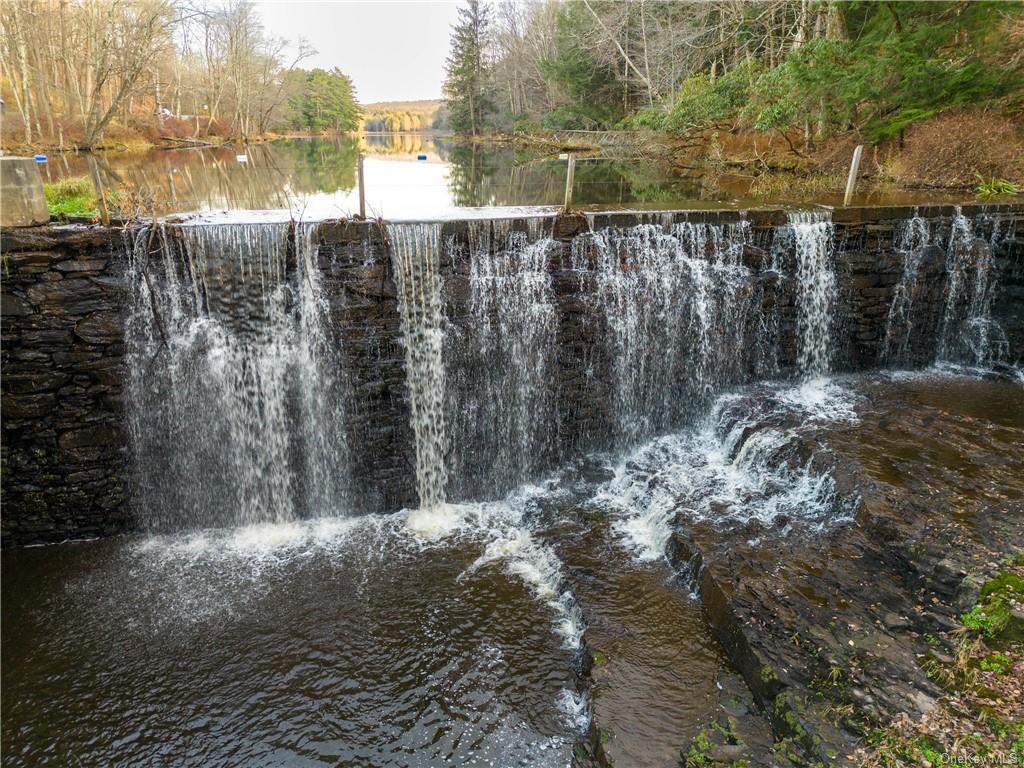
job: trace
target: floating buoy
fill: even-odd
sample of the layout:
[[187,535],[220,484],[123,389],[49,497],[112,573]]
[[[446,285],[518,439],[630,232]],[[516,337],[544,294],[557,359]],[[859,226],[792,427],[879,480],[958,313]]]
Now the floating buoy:
[[47,155],[43,154],[36,154],[34,157],[35,162],[40,164],[47,163],[48,159]]
[[417,160],[427,160],[427,155],[423,154],[421,154],[417,156]]

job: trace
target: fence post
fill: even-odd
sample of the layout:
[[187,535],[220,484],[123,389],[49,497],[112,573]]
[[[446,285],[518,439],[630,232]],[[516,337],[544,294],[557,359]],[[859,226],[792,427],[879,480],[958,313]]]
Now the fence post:
[[365,199],[365,186],[364,163],[364,156],[360,153],[358,156],[357,166],[358,176],[359,214],[361,220],[366,220]]
[[845,191],[844,202],[844,206],[849,206],[854,192],[864,145],[857,145],[854,152]]
[[567,167],[567,175],[565,195],[564,206],[565,211],[570,210],[572,203],[572,198],[574,178],[575,159],[573,154],[568,154],[567,157],[568,162]]

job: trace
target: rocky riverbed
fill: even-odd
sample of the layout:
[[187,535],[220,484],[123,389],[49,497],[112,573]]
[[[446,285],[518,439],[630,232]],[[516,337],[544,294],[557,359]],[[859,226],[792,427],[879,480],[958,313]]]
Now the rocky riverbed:
[[[968,633],[959,618],[977,602],[983,581],[1011,567],[1024,539],[1024,482],[1020,459],[1024,438],[1024,390],[1015,382],[923,373],[873,376],[853,387],[852,414],[818,424],[787,422],[793,438],[778,454],[783,461],[828,468],[835,480],[833,503],[849,512],[848,521],[825,530],[801,530],[801,519],[787,515],[726,526],[694,519],[689,509],[680,510],[668,552],[675,567],[688,575],[701,597],[707,622],[752,695],[724,705],[714,725],[690,745],[689,763],[775,764],[783,758],[796,762],[859,763],[878,752],[893,722],[913,722],[935,717],[958,692],[941,669],[954,666]],[[1009,653],[1005,671],[1019,695],[1024,673],[1017,636],[987,641]],[[959,732],[947,730],[935,749],[951,750],[978,727],[968,714]],[[987,701],[1011,722],[1020,716],[1019,701]],[[772,395],[754,392],[744,411],[779,411],[764,404]],[[1009,729],[1002,744],[995,733],[987,747],[1010,752],[1016,733]],[[752,720],[766,720],[775,739],[771,744]],[[747,444],[768,427],[763,421],[744,434]],[[910,763],[922,755],[904,749]],[[978,659],[991,649],[971,648]]]

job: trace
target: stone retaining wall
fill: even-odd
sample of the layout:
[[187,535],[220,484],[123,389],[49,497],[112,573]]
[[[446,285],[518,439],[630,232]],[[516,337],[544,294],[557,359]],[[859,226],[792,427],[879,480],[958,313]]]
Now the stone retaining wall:
[[[124,377],[122,324],[126,306],[125,257],[121,230],[76,225],[4,230],[0,247],[3,253],[2,327],[2,542],[8,546],[104,535],[134,527],[128,446],[121,394]],[[334,328],[340,333],[353,393],[349,414],[352,472],[366,509],[385,510],[415,504],[414,452],[404,381],[404,361],[396,294],[383,230],[374,223],[325,222],[320,229],[320,264]],[[857,370],[878,366],[885,337],[886,315],[903,267],[892,246],[895,228],[916,211],[925,218],[949,218],[951,207],[861,208],[834,211],[840,290],[836,336],[836,369]],[[589,223],[580,216],[542,223],[562,244],[550,261],[558,320],[557,338],[558,460],[600,446],[608,439],[608,381],[580,374],[594,360],[598,330],[587,304],[578,295],[579,278],[569,269],[569,241]],[[992,311],[1008,335],[1011,363],[1024,356],[1024,242],[1010,236],[996,254],[997,285]],[[787,217],[779,210],[596,215],[590,218],[593,227],[688,219],[712,222],[750,220],[756,243],[764,247]],[[443,257],[441,267],[450,318],[466,317],[469,247]],[[795,353],[792,285],[780,289],[774,299],[783,305],[782,366],[793,366]],[[964,206],[964,214],[998,213],[1024,224],[1024,206]],[[445,223],[441,242],[451,238],[464,246],[480,223]],[[932,264],[936,289],[923,293],[931,311],[941,312],[941,259]],[[511,228],[527,229],[527,220],[512,220]]]
[[3,544],[27,544],[111,534],[131,526],[128,456],[121,397],[124,378],[122,320],[124,304],[123,255],[120,232],[97,227],[49,226],[3,232],[2,239],[2,401],[2,508],[0,522]]

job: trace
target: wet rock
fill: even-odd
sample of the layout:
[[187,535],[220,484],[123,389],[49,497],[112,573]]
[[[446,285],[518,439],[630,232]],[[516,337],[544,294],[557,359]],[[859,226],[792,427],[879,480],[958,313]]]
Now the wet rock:
[[32,314],[34,310],[29,304],[22,299],[14,295],[5,292],[0,295],[0,315],[6,317]]
[[744,244],[741,256],[741,263],[748,268],[755,271],[760,270],[762,267],[770,262],[768,251],[753,245],[748,244]]
[[58,443],[61,448],[67,450],[92,446],[115,445],[119,444],[123,438],[121,430],[110,425],[102,424],[69,431],[60,435]]
[[100,272],[106,267],[108,260],[104,258],[100,259],[72,259],[59,262],[53,267],[60,272],[83,272],[96,273]]
[[885,627],[890,630],[899,629],[906,629],[911,627],[911,622],[904,617],[892,612],[886,612],[882,618],[882,622]]
[[121,320],[119,315],[111,312],[97,312],[90,315],[76,324],[75,329],[76,336],[86,342],[96,344],[104,344],[116,342],[122,338]]
[[936,563],[931,574],[931,583],[936,592],[948,599],[952,599],[956,595],[959,588],[967,574],[960,565],[947,558]]
[[68,374],[50,369],[44,368],[15,373],[9,372],[3,377],[4,391],[16,394],[31,394],[55,390],[68,382],[70,378]]
[[554,221],[552,235],[552,239],[565,241],[570,240],[582,233],[589,231],[589,224],[586,216],[580,213],[564,213],[557,216]]
[[731,764],[742,759],[746,753],[746,749],[743,745],[737,744],[724,744],[716,746],[711,749],[709,754],[712,761],[722,763]]
[[958,613],[965,612],[978,602],[981,593],[982,579],[975,575],[969,575],[963,579],[957,589],[953,603],[954,610]]
[[43,312],[52,313],[82,314],[106,309],[109,305],[109,299],[102,288],[85,279],[69,279],[53,283],[41,283],[31,286],[27,291],[28,299]]

